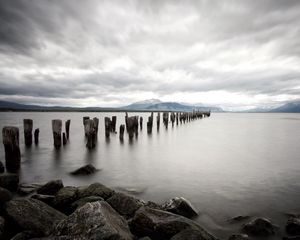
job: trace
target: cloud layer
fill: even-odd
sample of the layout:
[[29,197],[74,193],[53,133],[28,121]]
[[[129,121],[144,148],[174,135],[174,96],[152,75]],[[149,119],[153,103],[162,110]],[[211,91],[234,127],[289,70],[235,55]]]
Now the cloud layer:
[[296,0],[260,0],[233,1],[203,0],[171,1],[145,0],[139,1],[57,0],[51,1],[29,0],[0,0],[0,99],[39,104],[83,106],[117,106],[148,98],[160,98],[161,100],[222,105],[229,107],[247,107],[272,104],[298,99],[300,94],[300,2]]

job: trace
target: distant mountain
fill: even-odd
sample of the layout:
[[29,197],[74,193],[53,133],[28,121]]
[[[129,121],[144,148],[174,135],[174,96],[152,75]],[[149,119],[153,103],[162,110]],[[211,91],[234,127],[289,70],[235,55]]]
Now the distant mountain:
[[149,108],[151,106],[156,104],[163,103],[160,100],[156,99],[150,99],[146,100],[133,103],[127,106],[121,107],[122,109],[133,110],[145,110]]
[[289,113],[287,112],[294,113],[300,113],[300,101],[296,101],[298,102],[290,102],[285,104],[281,106],[270,110],[270,112],[282,112]]

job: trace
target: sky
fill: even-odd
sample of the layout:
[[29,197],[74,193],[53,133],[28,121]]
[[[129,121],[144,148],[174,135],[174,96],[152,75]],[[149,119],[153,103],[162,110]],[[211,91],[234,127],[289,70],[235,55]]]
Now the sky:
[[152,98],[168,101],[221,106],[225,108],[240,109],[252,108],[260,106],[268,107],[300,99],[300,1],[296,0],[169,0],[104,1],[98,0],[0,0],[0,100],[12,101],[29,104],[73,106],[121,106],[134,102]]

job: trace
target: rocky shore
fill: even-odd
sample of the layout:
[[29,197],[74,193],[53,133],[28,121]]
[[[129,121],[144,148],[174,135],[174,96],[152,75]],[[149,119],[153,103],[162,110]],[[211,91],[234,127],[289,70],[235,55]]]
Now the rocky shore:
[[[149,201],[145,201],[111,189],[99,183],[94,183],[86,187],[65,186],[61,180],[54,180],[44,184],[20,184],[18,174],[0,173],[0,239],[11,239],[15,240],[36,239],[94,239],[125,240],[129,239],[158,240],[172,239],[170,240],[182,240],[211,240],[218,239],[191,219],[199,214],[189,201],[181,197],[174,198],[161,205]],[[257,237],[266,237],[276,235],[278,227],[265,218],[259,218],[248,220],[247,217],[240,216],[231,220],[234,221],[247,220],[239,234],[234,234],[228,239],[233,240],[251,239]],[[300,239],[300,219],[298,215],[292,215],[286,225],[287,239]]]

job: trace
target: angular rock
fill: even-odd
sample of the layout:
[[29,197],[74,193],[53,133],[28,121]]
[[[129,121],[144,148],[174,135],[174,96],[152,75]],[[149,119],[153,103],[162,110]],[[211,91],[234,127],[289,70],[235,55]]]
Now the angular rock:
[[107,187],[99,183],[94,183],[90,185],[89,186],[79,190],[79,197],[81,198],[91,196],[97,196],[101,197],[105,200],[112,196],[114,192],[114,191]]
[[215,240],[216,238],[211,235],[195,222],[185,217],[168,212],[155,209],[152,209],[148,207],[141,207],[135,214],[135,215],[130,223],[130,226],[132,233],[139,237],[148,236],[154,239],[158,240],[169,239],[178,233],[182,231],[187,229],[199,231],[203,240]]
[[31,196],[31,198],[36,199],[45,203],[50,206],[53,206],[53,202],[55,197],[54,195],[47,195],[39,194],[35,194]]
[[12,199],[12,195],[11,192],[4,188],[1,188],[0,186],[0,203],[3,204],[3,203],[11,200]]
[[86,165],[77,169],[77,170],[71,172],[72,175],[89,175],[95,173],[97,170],[93,165],[89,164],[87,165]]
[[3,164],[0,160],[0,173],[4,173],[5,169]]
[[27,240],[37,237],[39,237],[39,234],[34,233],[36,232],[28,231],[24,231],[22,232],[21,232],[17,234],[12,238],[10,239],[13,240]]
[[62,180],[53,180],[46,183],[46,184],[40,187],[37,191],[38,194],[49,195],[55,195],[58,191],[64,187]]
[[133,239],[133,237],[129,230],[127,223],[122,217],[117,214],[109,204],[103,201],[99,201],[95,202],[89,203],[78,209],[66,219],[62,221],[56,225],[52,234],[53,237],[67,237],[67,239],[87,239],[108,240],[112,239],[117,240],[129,240]]
[[245,234],[233,234],[235,235],[231,235],[228,239],[229,240],[250,240],[249,236]]
[[19,176],[17,174],[9,173],[3,173],[5,174],[0,174],[0,187],[1,187],[5,188],[11,191],[16,191],[18,188],[19,180]]
[[151,201],[148,201],[144,203],[144,206],[154,209],[161,210],[163,210],[162,206],[156,203]]
[[300,218],[296,218],[292,217],[293,218],[289,218],[286,225],[286,231],[288,234],[293,236],[300,235]]
[[140,200],[122,193],[114,193],[113,196],[106,200],[117,212],[127,218],[133,217],[134,213],[142,206],[143,206],[143,202],[140,201]]
[[28,230],[38,234],[45,235],[47,236],[50,232],[54,223],[63,220],[66,216],[60,212],[40,201],[35,199],[16,199],[10,201],[5,204],[4,209],[8,217],[20,227],[24,230]]
[[268,236],[273,235],[275,234],[276,226],[273,225],[268,219],[262,218],[258,218],[248,223],[243,226],[243,231],[249,235],[256,236]]
[[189,218],[197,216],[198,214],[196,210],[189,201],[182,197],[176,197],[172,199],[171,199],[162,205],[163,210]]
[[31,184],[20,184],[18,188],[18,193],[21,195],[26,195],[30,194],[34,192],[39,188],[41,187],[41,184],[33,183]]
[[55,196],[54,200],[53,201],[53,205],[58,209],[65,213],[69,214],[71,211],[71,206],[70,206],[74,201],[78,200],[78,188],[69,186],[61,188]]
[[86,197],[79,199],[73,203],[72,202],[71,207],[72,211],[74,211],[79,208],[83,206],[87,203],[90,202],[102,201],[105,200],[101,197],[97,196],[88,196],[90,197]]

